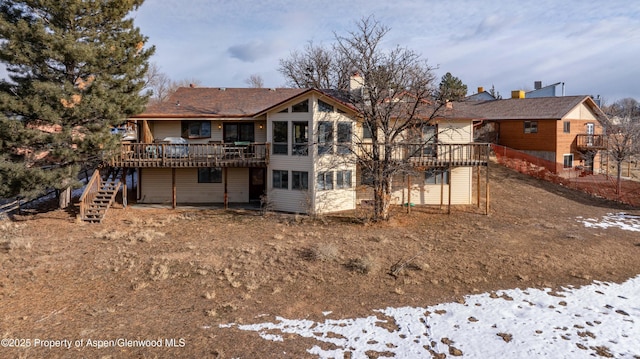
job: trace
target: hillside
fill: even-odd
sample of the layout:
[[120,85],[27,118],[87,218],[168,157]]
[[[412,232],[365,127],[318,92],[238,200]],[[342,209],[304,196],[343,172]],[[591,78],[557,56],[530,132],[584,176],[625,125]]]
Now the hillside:
[[491,168],[491,209],[488,217],[474,207],[456,208],[450,216],[435,208],[414,208],[410,215],[398,211],[388,224],[357,224],[351,214],[315,219],[301,216],[240,211],[133,208],[111,210],[102,224],[93,225],[76,222],[74,214],[58,211],[22,216],[13,221],[0,221],[2,276],[0,280],[0,328],[4,338],[39,338],[68,340],[163,339],[176,338],[176,348],[94,347],[72,348],[0,348],[0,357],[134,357],[145,358],[196,357],[243,358],[274,357],[289,358],[312,357],[305,350],[314,344],[310,339],[284,337],[282,342],[264,341],[256,333],[218,327],[224,323],[255,323],[276,316],[320,320],[327,311],[337,318],[364,316],[376,309],[392,306],[424,306],[459,300],[465,295],[515,288],[585,285],[595,280],[620,282],[640,274],[640,241],[638,233],[615,228],[586,227],[583,220],[623,212],[639,215],[640,211],[527,177],[494,164]]

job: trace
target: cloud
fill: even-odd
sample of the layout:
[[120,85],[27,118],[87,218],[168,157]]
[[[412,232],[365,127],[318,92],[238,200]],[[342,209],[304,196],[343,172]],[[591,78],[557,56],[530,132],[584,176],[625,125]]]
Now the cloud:
[[259,41],[254,41],[249,43],[234,45],[229,47],[227,51],[232,57],[240,60],[244,62],[254,62],[271,54],[274,50],[272,45]]

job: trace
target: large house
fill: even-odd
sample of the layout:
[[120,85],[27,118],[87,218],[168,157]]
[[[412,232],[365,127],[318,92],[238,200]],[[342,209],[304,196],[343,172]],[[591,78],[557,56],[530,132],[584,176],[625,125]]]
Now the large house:
[[465,109],[483,119],[481,123],[482,130],[476,133],[485,133],[484,139],[506,147],[522,151],[545,161],[545,167],[556,174],[565,175],[577,168],[592,172],[597,171],[601,165],[600,156],[606,149],[606,138],[603,133],[603,124],[607,117],[590,96],[537,97],[533,98],[526,97],[523,91],[514,91],[510,99],[483,101],[468,101],[464,103]]
[[[143,113],[128,119],[138,126],[139,141],[124,142],[109,164],[114,167],[135,168],[138,178],[137,203],[186,204],[264,202],[273,210],[298,213],[325,213],[352,209],[369,198],[370,192],[359,188],[366,187],[369,176],[361,170],[352,153],[365,149],[370,136],[359,121],[358,113],[338,92],[314,89],[260,88],[204,88],[191,87],[179,89],[168,101],[152,105]],[[415,173],[398,178],[392,201],[399,204],[470,204],[475,201],[472,191],[474,167],[487,165],[488,145],[473,143],[473,122],[477,118],[451,106],[446,107],[436,119],[421,127],[420,138],[427,138],[428,146],[419,147],[407,140],[393,148],[394,159],[408,163],[415,168]]]

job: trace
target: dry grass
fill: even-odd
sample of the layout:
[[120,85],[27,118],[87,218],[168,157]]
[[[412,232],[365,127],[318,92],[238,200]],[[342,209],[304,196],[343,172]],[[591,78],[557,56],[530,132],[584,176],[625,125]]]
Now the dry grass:
[[0,222],[0,249],[8,252],[15,250],[30,250],[32,247],[32,242],[29,237],[24,235],[25,225],[23,224],[19,224],[8,221],[6,222],[2,221],[4,222]]
[[367,256],[356,258],[352,258],[348,260],[345,266],[350,271],[362,274],[368,274],[376,268],[376,262],[374,258],[369,255],[365,255]]
[[338,258],[338,248],[333,244],[322,243],[324,244],[318,244],[312,247],[308,248],[302,250],[301,255],[304,259],[311,261],[320,261],[325,262],[332,261]]

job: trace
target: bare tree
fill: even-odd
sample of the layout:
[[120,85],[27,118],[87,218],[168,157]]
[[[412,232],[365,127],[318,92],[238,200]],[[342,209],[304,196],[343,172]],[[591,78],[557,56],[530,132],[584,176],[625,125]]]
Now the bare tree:
[[259,74],[251,74],[246,80],[245,78],[245,82],[249,87],[256,88],[263,88],[264,86],[264,82],[262,78]]
[[[367,178],[373,193],[372,220],[377,221],[389,219],[392,200],[393,181],[398,175],[415,174],[417,169],[408,161],[398,161],[397,156],[400,147],[416,154],[427,149],[436,140],[437,134],[430,132],[432,121],[444,106],[448,96],[441,96],[433,69],[417,52],[399,46],[386,50],[383,46],[383,40],[390,30],[371,16],[357,21],[355,29],[344,36],[334,33],[336,42],[329,47],[316,46],[310,42],[302,52],[292,52],[289,58],[280,61],[279,71],[284,75],[290,85],[296,87],[312,87],[332,90],[354,109],[367,139],[363,140],[364,134],[354,133],[354,143],[344,160],[355,161],[362,176]],[[318,138],[318,145],[323,141]]]
[[616,101],[613,105],[603,108],[609,117],[609,123],[605,125],[608,137],[608,148],[609,154],[616,164],[617,168],[617,176],[616,193],[620,195],[621,189],[621,185],[622,163],[630,158],[634,155],[640,154],[640,105],[636,99],[628,98]]
[[316,45],[310,40],[302,51],[293,51],[288,58],[281,59],[278,71],[285,77],[288,86],[300,88],[335,89],[339,89],[344,90],[348,89],[350,72],[349,64],[341,57],[339,52],[335,52],[333,48],[328,48]]
[[152,95],[149,100],[150,103],[158,102],[162,102],[166,100],[169,95],[169,91],[172,82],[168,75],[162,72],[159,66],[155,63],[150,63],[149,68],[145,76],[145,90],[151,90]]
[[151,63],[148,71],[144,79],[145,85],[144,90],[146,91],[151,90],[151,96],[149,100],[149,104],[157,103],[166,101],[179,87],[190,87],[199,86],[202,82],[199,80],[194,78],[190,79],[185,79],[178,81],[171,80],[167,74],[161,71],[159,66],[155,63]]

